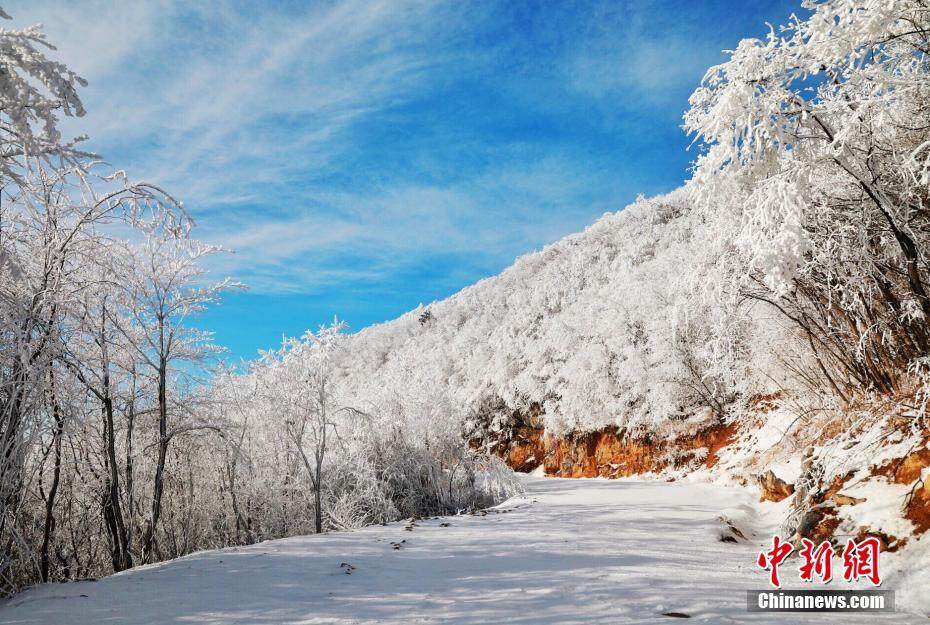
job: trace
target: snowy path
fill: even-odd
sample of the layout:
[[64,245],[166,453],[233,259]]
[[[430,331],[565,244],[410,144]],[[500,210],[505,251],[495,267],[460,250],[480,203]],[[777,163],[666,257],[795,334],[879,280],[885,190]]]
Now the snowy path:
[[[898,623],[927,621],[898,614],[879,619],[866,615],[782,615],[750,614],[745,611],[745,589],[764,587],[764,576],[752,566],[756,545],[719,542],[718,516],[723,509],[738,517],[752,509],[749,493],[719,486],[658,482],[548,479],[527,478],[527,494],[486,514],[422,521],[410,532],[400,523],[352,532],[278,540],[247,547],[200,553],[92,582],[47,586],[19,595],[0,607],[0,623],[60,625],[187,623],[264,625],[326,623],[439,623],[469,624],[669,623],[679,620],[662,615],[663,611],[689,614],[692,622],[751,622]],[[340,566],[344,561],[357,568],[349,574]],[[397,551],[390,543],[404,540]]]

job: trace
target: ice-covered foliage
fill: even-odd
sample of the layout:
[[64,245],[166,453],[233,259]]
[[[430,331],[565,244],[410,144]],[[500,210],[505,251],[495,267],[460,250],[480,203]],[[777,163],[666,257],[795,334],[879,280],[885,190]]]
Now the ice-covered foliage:
[[224,376],[216,381],[212,405],[230,432],[225,456],[214,458],[228,478],[223,488],[228,490],[238,543],[325,529],[346,529],[403,518],[460,512],[495,503],[520,490],[518,484],[500,460],[468,449],[459,433],[452,408],[442,393],[411,385],[390,395],[362,398],[340,373],[350,352],[339,323],[285,342],[280,350],[267,352],[248,374]]
[[685,126],[704,147],[689,188],[704,221],[719,224],[719,236],[707,242],[732,246],[732,252],[720,256],[726,267],[716,275],[730,295],[768,302],[792,322],[821,365],[816,377],[845,400],[865,389],[889,394],[907,386],[907,368],[930,349],[927,254],[930,208],[930,9],[917,0],[835,0],[804,3],[810,14],[772,31],[765,40],[743,39],[726,62],[710,69],[692,99]]
[[[38,26],[15,30],[0,29],[0,126],[0,176],[17,179],[19,174],[15,165],[23,156],[42,157],[73,155],[74,142],[62,142],[58,127],[59,115],[80,116],[84,114],[83,104],[77,94],[76,87],[86,84],[84,80],[60,63],[49,59],[44,53],[54,48]],[[0,8],[0,19],[11,18]]]
[[[520,489],[500,460],[468,450],[456,426],[452,407],[440,390],[407,386],[405,392],[362,398],[341,374],[348,353],[348,337],[341,332],[343,325],[337,323],[286,341],[280,350],[269,352],[244,376],[227,376],[217,381],[215,402],[233,433],[226,462],[261,469],[265,475],[259,480],[241,471],[229,490],[244,489],[237,501],[252,501],[266,510],[246,509],[236,502],[234,514],[242,517],[256,539],[298,533],[300,523],[318,532],[326,528],[346,529],[395,519],[457,512],[494,503]],[[260,530],[252,525],[266,522],[268,508],[275,509],[293,525]],[[280,498],[269,498],[267,493],[281,493]]]

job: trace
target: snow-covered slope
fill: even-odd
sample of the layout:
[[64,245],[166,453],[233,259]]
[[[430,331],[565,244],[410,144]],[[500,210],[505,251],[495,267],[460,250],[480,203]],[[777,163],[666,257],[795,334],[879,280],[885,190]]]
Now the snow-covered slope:
[[[614,426],[649,431],[676,418],[692,416],[708,403],[699,390],[698,351],[708,349],[703,337],[692,334],[689,316],[705,313],[697,298],[686,298],[689,283],[680,268],[691,261],[697,240],[684,189],[655,199],[641,199],[620,212],[605,215],[582,233],[568,236],[538,252],[521,257],[503,273],[480,282],[447,299],[421,307],[393,321],[365,329],[352,337],[344,364],[345,386],[376,405],[384,405],[386,396],[444,395],[457,409],[485,419],[508,418],[512,410],[527,411],[536,403],[547,431],[556,434]],[[728,389],[730,393],[747,381],[744,375]]]
[[[771,530],[769,515],[752,513],[752,495],[745,490],[705,484],[527,478],[527,493],[483,514],[420,520],[408,532],[403,522],[350,532],[276,540],[247,547],[197,553],[177,560],[139,568],[94,582],[41,586],[0,605],[0,622],[22,625],[87,625],[112,622],[127,625],[178,623],[265,625],[344,623],[436,623],[485,625],[491,623],[573,624],[669,623],[668,613],[680,613],[704,623],[781,623],[798,621],[778,614],[747,613],[745,590],[766,588],[766,573],[754,567],[755,554]],[[925,622],[927,618],[904,614],[887,615],[849,614],[841,617],[845,624]],[[751,536],[747,542],[720,542],[725,514]],[[836,623],[837,614],[805,616],[804,623]]]

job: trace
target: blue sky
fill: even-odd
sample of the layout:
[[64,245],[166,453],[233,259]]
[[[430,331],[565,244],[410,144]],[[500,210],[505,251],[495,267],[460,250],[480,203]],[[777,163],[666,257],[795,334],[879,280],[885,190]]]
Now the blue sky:
[[198,2],[77,2],[32,0],[3,3],[15,26],[43,22],[60,58],[90,81],[83,94],[89,115],[65,129],[91,135],[90,147],[135,178],[159,183],[183,199],[198,223],[197,237],[235,250],[211,263],[216,277],[231,276],[250,286],[199,319],[237,359],[338,316],[356,330],[450,294],[509,265],[514,258],[585,227],[604,212],[619,210],[637,196],[667,192],[684,182],[693,153],[680,126],[687,99],[705,71],[743,37],[765,35],[767,22],[782,23],[800,3],[762,0],[578,2],[448,2],[388,0],[305,3]]

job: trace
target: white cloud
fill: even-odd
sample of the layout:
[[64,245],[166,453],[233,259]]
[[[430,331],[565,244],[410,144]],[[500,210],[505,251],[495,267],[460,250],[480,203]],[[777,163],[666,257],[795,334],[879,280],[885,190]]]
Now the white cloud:
[[[184,199],[201,224],[201,235],[240,252],[223,264],[227,270],[250,274],[310,251],[361,243],[367,236],[360,228],[375,228],[392,212],[377,205],[357,206],[379,198],[342,198],[343,214],[314,205],[278,206],[266,194],[269,186],[291,179],[304,185],[347,151],[365,149],[344,137],[353,124],[409,97],[433,69],[455,55],[454,40],[458,27],[452,6],[425,0],[354,0],[320,4],[286,14],[264,11],[251,4],[163,2],[152,3],[38,1],[25,6],[8,6],[17,27],[41,21],[60,58],[90,81],[82,93],[89,112],[84,119],[66,121],[66,132],[91,135],[90,148],[114,159],[134,177],[155,180]],[[245,205],[265,205],[264,210],[238,214]],[[333,277],[337,273],[320,267],[304,269]],[[424,197],[410,201],[426,209],[430,204]],[[353,219],[351,210],[361,209],[364,218]],[[294,276],[298,285],[308,282],[305,276]],[[322,197],[322,189],[308,195]]]
[[[61,58],[91,82],[82,92],[89,114],[69,127],[92,136],[90,145],[135,177],[159,182],[184,200],[200,224],[199,237],[237,251],[217,261],[213,269],[240,278],[259,291],[307,291],[338,280],[377,280],[430,257],[457,255],[471,258],[484,272],[505,265],[513,256],[584,225],[591,216],[615,206],[593,206],[587,189],[595,183],[587,163],[524,153],[448,181],[414,179],[354,188],[350,181],[334,187],[325,180],[344,160],[369,149],[357,127],[372,122],[391,124],[382,115],[452,75],[497,63],[491,42],[475,45],[470,38],[494,17],[488,7],[427,0],[349,0],[319,3],[287,12],[263,10],[257,3],[160,1],[136,2],[39,0],[5,7],[17,26],[42,21]],[[619,49],[604,35],[568,62],[578,64],[571,80],[591,88],[608,83]],[[638,84],[647,92],[662,88],[654,68],[661,64],[662,50],[639,46],[640,62],[620,73],[621,84]],[[366,180],[366,170],[353,173]]]
[[237,250],[235,256],[219,258],[213,269],[218,273],[231,273],[259,291],[274,292],[312,291],[337,280],[374,282],[388,279],[420,263],[452,258],[483,274],[502,269],[518,253],[532,249],[588,224],[590,216],[616,207],[595,205],[585,194],[594,181],[589,173],[566,161],[546,160],[530,165],[507,167],[445,186],[409,184],[370,192],[324,192],[306,203],[311,207],[327,206],[325,215],[312,207],[252,224],[239,218],[204,221],[201,236]]
[[[164,2],[152,3],[71,3],[40,0],[25,7],[9,7],[17,26],[41,20],[63,59],[91,82],[82,92],[89,115],[70,126],[92,135],[91,147],[109,153],[133,152],[132,169],[171,186],[180,182],[190,203],[213,202],[213,193],[228,194],[230,188],[251,187],[276,174],[297,166],[286,157],[289,151],[311,160],[301,167],[322,166],[340,151],[335,137],[356,119],[400,100],[415,87],[427,68],[443,61],[443,48],[432,46],[428,57],[418,45],[436,35],[438,5],[427,1],[351,0],[335,4],[323,3],[295,14],[266,13],[249,4]],[[300,120],[300,134],[287,133],[287,120]],[[248,197],[251,193],[233,192],[232,197]]]
[[652,0],[641,0],[634,3],[606,3],[593,13],[577,50],[566,58],[564,69],[568,81],[578,92],[599,98],[607,98],[616,109],[622,110],[628,107],[643,109],[646,105],[665,105],[697,86],[705,70],[719,53],[706,34],[707,24],[694,25]]

